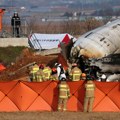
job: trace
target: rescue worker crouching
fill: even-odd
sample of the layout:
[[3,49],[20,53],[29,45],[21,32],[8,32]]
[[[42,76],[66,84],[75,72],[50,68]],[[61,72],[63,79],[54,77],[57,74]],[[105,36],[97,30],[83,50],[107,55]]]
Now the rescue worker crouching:
[[87,77],[87,83],[85,85],[85,92],[84,105],[84,112],[92,112],[93,106],[95,95],[94,96],[95,89],[95,85],[93,81],[92,81],[90,77]]
[[65,79],[62,79],[60,82],[58,88],[59,86],[59,93],[58,106],[58,111],[66,111],[67,109],[67,102],[70,96],[70,89]]
[[39,82],[43,82],[45,78],[45,76],[42,70],[41,69],[37,71],[36,74],[36,81]]
[[76,63],[72,64],[72,69],[69,75],[72,81],[79,81],[82,73],[81,69],[78,68]]
[[57,63],[55,63],[55,66],[57,70],[57,71],[58,80],[62,81],[60,80],[64,79],[66,80],[66,76],[65,71],[61,64]]
[[32,82],[36,82],[36,74],[39,69],[39,67],[36,63],[31,67],[30,74],[30,81]]
[[47,67],[44,67],[43,71],[44,75],[44,81],[50,80],[50,78],[52,71],[50,67],[49,66],[45,66]]

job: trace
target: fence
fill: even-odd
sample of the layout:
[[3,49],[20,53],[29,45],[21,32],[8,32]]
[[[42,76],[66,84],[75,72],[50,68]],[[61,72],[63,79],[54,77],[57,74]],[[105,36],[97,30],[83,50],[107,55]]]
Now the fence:
[[[40,83],[35,82],[31,83],[30,82],[14,81],[10,81],[12,82],[0,82],[0,111],[4,111],[8,112],[15,111],[55,111],[57,110],[58,98],[58,90],[57,85],[58,87],[58,82],[56,81],[48,81]],[[96,86],[95,94],[95,98],[93,110],[94,112],[101,111],[119,112],[120,110],[120,101],[119,103],[120,97],[119,99],[120,93],[120,83],[118,82],[112,82],[108,83],[104,82],[95,82]],[[68,101],[67,105],[68,111],[83,111],[84,93],[85,93],[84,88],[84,81],[79,81],[77,82],[68,82],[69,87],[70,85],[71,96]]]

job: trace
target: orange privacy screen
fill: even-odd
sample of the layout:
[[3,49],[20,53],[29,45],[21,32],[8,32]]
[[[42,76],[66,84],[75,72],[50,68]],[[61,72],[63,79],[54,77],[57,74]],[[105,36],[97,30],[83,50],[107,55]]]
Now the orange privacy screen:
[[[8,112],[15,111],[55,111],[57,110],[58,98],[58,82],[54,81],[50,81],[39,83],[35,83],[16,81],[12,81],[10,82],[0,82],[0,111],[4,111]],[[116,112],[120,111],[120,83],[118,82],[112,82],[108,83],[102,82],[95,82],[96,85],[95,98],[94,104],[93,111],[110,111]],[[68,82],[69,86],[70,86],[71,96],[68,101],[67,105],[68,111],[83,111],[84,93],[85,93],[84,88],[84,81],[80,81],[78,82]]]

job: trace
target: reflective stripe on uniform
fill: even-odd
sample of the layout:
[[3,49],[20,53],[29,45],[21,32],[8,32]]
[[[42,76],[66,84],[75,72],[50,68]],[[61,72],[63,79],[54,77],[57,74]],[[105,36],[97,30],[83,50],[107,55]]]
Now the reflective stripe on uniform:
[[42,82],[43,80],[42,81],[42,76],[41,75],[37,75],[37,77],[36,75],[37,81]]
[[36,72],[39,70],[39,67],[33,67],[32,71],[35,73]]
[[75,71],[72,73],[80,73],[80,71]]
[[63,111],[64,111],[68,110],[64,108]]
[[68,86],[66,85],[60,85],[60,87],[66,88]]
[[[73,80],[75,80],[76,76],[80,76],[80,74],[73,74]],[[80,78],[79,77],[79,79],[80,79]]]
[[40,69],[33,69],[33,71],[32,69],[33,73],[35,73]]
[[85,90],[94,90],[94,88],[88,88]]
[[89,88],[90,87],[94,87],[94,85],[92,84],[88,84],[85,86]]
[[65,91],[65,92],[69,90],[67,89],[62,89],[61,87],[60,91]]
[[94,85],[92,84],[87,84],[86,86],[86,90],[94,90]]
[[68,98],[68,96],[61,96],[60,94],[59,98]]
[[43,72],[48,72],[49,70],[48,69],[44,69]]
[[39,70],[39,68],[33,68],[33,70]]
[[49,79],[49,78],[51,74],[51,70],[47,68],[46,68],[42,71],[46,74],[48,75],[45,75],[45,78],[48,79]]

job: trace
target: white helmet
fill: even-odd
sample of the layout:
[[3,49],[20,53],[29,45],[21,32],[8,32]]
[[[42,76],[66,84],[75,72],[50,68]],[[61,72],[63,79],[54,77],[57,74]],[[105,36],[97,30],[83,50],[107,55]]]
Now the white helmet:
[[101,78],[104,79],[106,79],[107,78],[105,74],[102,74]]

